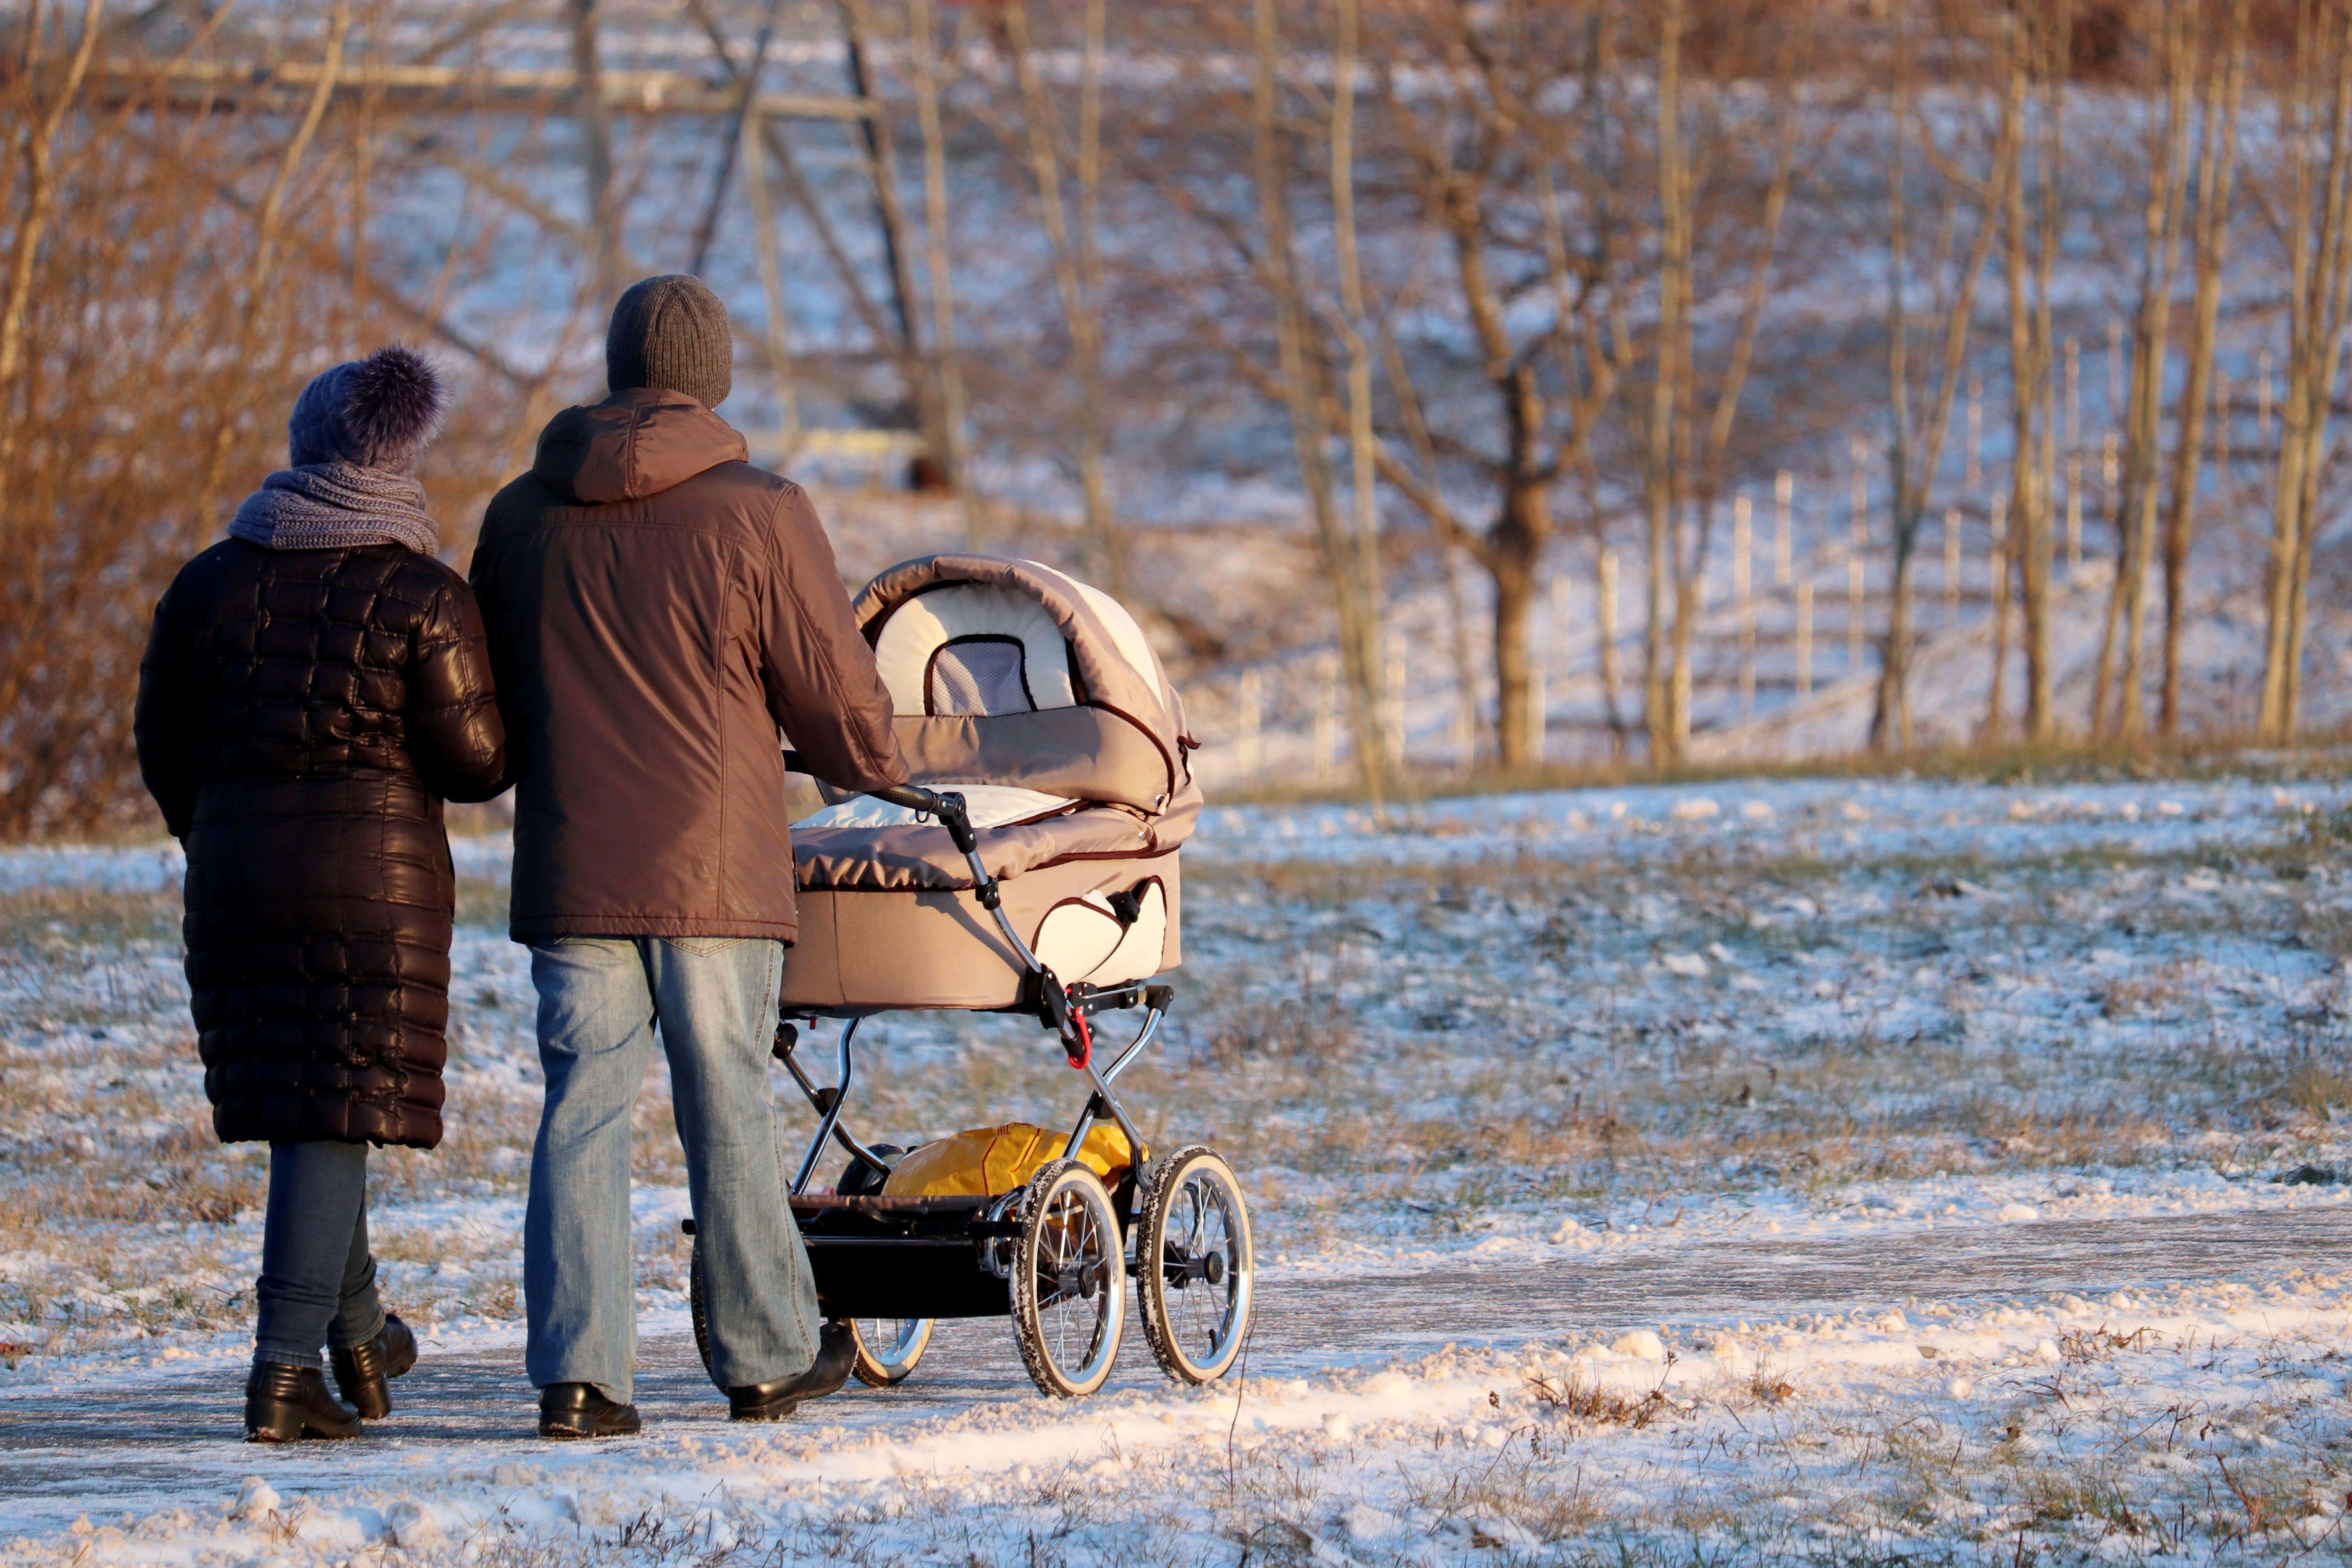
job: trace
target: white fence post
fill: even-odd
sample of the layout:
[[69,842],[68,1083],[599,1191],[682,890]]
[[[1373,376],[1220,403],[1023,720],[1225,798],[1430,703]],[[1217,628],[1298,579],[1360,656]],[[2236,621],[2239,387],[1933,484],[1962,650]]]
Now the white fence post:
[[1318,658],[1316,682],[1316,698],[1313,719],[1313,744],[1315,778],[1318,784],[1328,784],[1336,773],[1337,759],[1339,690],[1339,659],[1336,653],[1327,651]]
[[1966,485],[1970,491],[1977,489],[1981,484],[1982,385],[1979,378],[1971,376],[1968,384],[1966,475]]
[[1402,633],[1391,629],[1388,638],[1386,663],[1386,726],[1391,762],[1400,771],[1403,768],[1406,729],[1404,686],[1404,662]]
[[1775,586],[1785,588],[1790,584],[1793,568],[1792,537],[1793,477],[1788,469],[1780,469],[1776,475],[1775,487],[1776,521],[1775,567]]
[[1748,493],[1743,489],[1735,495],[1733,560],[1734,593],[1738,640],[1739,716],[1743,721],[1753,716],[1755,680],[1755,648],[1751,576],[1752,527],[1751,504]]
[[1943,521],[1944,570],[1944,595],[1943,623],[1948,627],[1957,625],[1958,617],[1959,584],[1961,565],[1961,520],[1958,507],[1953,506],[1947,509]]
[[1259,668],[1254,667],[1243,670],[1239,683],[1239,741],[1243,775],[1246,782],[1256,782],[1263,769],[1262,720],[1262,676]]
[[1809,576],[1796,584],[1797,610],[1796,647],[1798,693],[1801,698],[1811,697],[1813,686],[1812,668],[1813,651],[1813,584]]
[[1596,592],[1596,620],[1598,664],[1604,711],[1614,712],[1617,681],[1616,645],[1619,629],[1619,584],[1618,556],[1613,547],[1603,545],[1598,552]]

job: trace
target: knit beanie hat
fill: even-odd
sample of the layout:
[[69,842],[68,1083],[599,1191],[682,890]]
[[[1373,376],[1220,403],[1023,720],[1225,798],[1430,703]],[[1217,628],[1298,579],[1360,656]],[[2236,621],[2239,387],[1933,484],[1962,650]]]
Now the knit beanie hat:
[[402,474],[412,474],[418,459],[441,429],[444,389],[435,366],[413,350],[394,344],[362,360],[341,363],[312,379],[298,398],[289,422],[289,459],[295,467],[339,462]]
[[640,388],[657,388],[684,394],[710,408],[724,401],[730,390],[733,353],[731,331],[726,306],[708,286],[692,275],[676,274],[647,278],[630,287],[614,305],[606,342],[608,386],[614,392]]

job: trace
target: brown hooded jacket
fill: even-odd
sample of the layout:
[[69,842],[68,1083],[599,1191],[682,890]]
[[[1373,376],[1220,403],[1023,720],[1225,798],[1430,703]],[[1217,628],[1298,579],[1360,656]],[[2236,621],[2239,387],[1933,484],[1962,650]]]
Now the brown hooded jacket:
[[528,943],[567,935],[794,938],[797,928],[780,728],[819,777],[851,790],[903,783],[907,775],[891,731],[892,704],[857,626],[823,528],[799,487],[749,465],[742,437],[691,397],[642,388],[560,414],[542,433],[532,468],[491,500],[470,570],[488,628],[517,790],[511,936]]

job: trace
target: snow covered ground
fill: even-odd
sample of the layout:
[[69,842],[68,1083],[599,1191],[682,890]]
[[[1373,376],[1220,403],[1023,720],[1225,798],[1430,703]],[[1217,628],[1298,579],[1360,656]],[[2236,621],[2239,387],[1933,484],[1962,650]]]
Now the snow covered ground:
[[[0,1542],[28,1562],[1295,1562],[2251,1558],[2342,1552],[2352,1237],[2347,787],[2250,777],[2055,786],[1792,779],[1430,802],[1386,826],[1345,806],[1217,808],[1188,854],[1187,963],[1168,1048],[1132,1076],[1150,1134],[1215,1142],[1242,1171],[1265,1248],[1265,1326],[1243,1385],[1180,1394],[1139,1363],[1096,1401],[1050,1405],[1027,1392],[1000,1326],[973,1323],[901,1394],[853,1393],[782,1429],[719,1424],[681,1342],[683,1187],[658,1073],[640,1106],[640,1278],[656,1397],[646,1438],[582,1453],[530,1438],[520,1374],[517,1231],[537,1094],[527,973],[499,928],[502,843],[465,842],[448,1143],[380,1158],[375,1231],[392,1300],[430,1340],[403,1416],[358,1445],[270,1455],[231,1441],[259,1230],[260,1159],[207,1133],[176,964],[176,862],[155,847],[12,850],[0,874]],[[904,1138],[1075,1109],[1067,1071],[1038,1034],[1007,1020],[908,1017],[873,1026],[863,1129]],[[110,1417],[177,1411],[139,1475]]]

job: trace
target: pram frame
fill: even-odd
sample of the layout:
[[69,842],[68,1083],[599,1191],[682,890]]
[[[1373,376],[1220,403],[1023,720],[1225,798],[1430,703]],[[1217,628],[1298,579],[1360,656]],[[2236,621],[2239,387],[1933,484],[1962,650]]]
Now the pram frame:
[[[1111,985],[1063,984],[1013,924],[982,858],[963,796],[909,785],[872,794],[942,824],[967,860],[978,897],[1024,967],[1019,1002],[998,1010],[1031,1014],[1055,1034],[1072,1067],[1087,1074],[1088,1093],[1058,1156],[1013,1192],[974,1196],[887,1196],[875,1190],[891,1161],[852,1133],[843,1117],[856,1076],[856,1035],[868,1011],[782,1005],[773,1052],[817,1114],[819,1123],[789,1184],[787,1203],[815,1275],[821,1310],[852,1327],[857,1378],[878,1387],[893,1387],[912,1373],[937,1320],[1008,1315],[1032,1379],[1049,1395],[1078,1396],[1098,1389],[1117,1357],[1129,1281],[1139,1300],[1146,1340],[1169,1375],[1194,1384],[1223,1374],[1250,1312],[1252,1257],[1245,1214],[1229,1172],[1203,1145],[1185,1146],[1155,1160],[1114,1084],[1155,1038],[1173,1002],[1173,987],[1139,980]],[[1208,1364],[1179,1344],[1164,1296],[1200,1279],[1217,1289],[1220,1274],[1179,1249],[1171,1265],[1164,1232],[1171,1207],[1203,1156],[1224,1175],[1236,1288],[1220,1334],[1226,1352]],[[1095,1126],[1115,1121],[1132,1151],[1122,1179],[1109,1187],[1078,1156]],[[835,1083],[819,1085],[797,1057],[801,1024],[839,1018]],[[828,1143],[838,1143],[865,1172],[857,1191],[813,1195],[806,1190]],[[1132,1038],[1106,1061],[1095,1058],[1094,1021],[1105,1013],[1141,1006],[1145,1016]],[[1070,1363],[1066,1320],[1045,1321],[1045,1308],[1079,1300],[1096,1303],[1085,1355]],[[707,1369],[711,1366],[702,1251],[697,1243],[691,1267],[692,1324]],[[867,1321],[896,1321],[896,1334],[867,1342]]]

